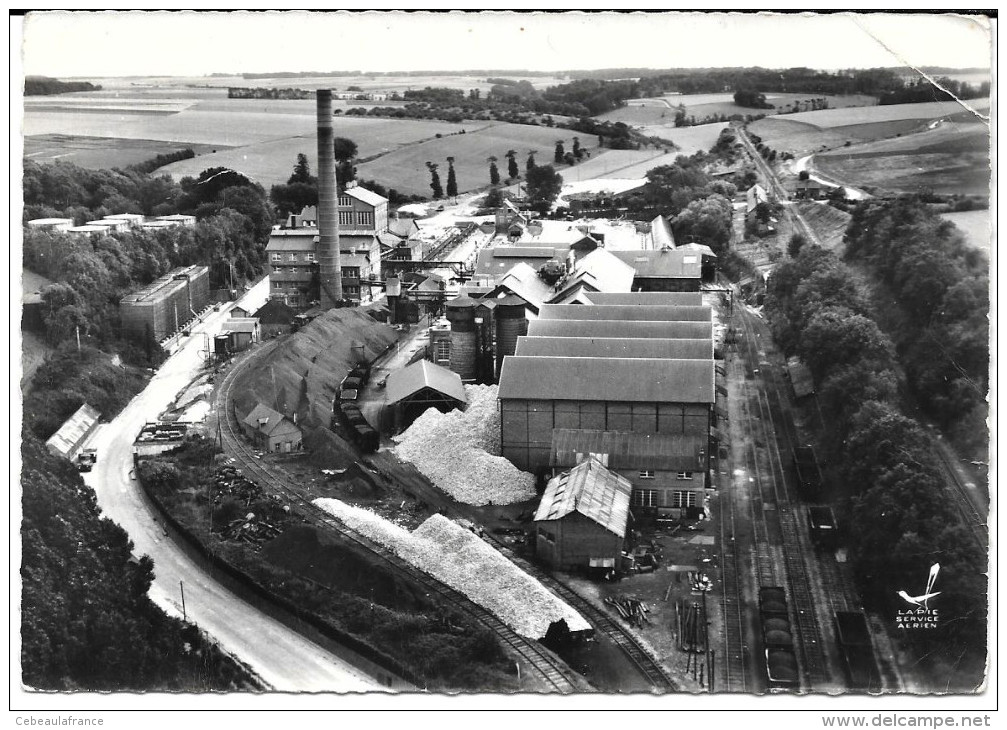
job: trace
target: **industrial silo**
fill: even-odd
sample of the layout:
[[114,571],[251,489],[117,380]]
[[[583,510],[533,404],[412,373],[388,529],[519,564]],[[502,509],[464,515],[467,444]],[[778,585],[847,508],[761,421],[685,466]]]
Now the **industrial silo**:
[[476,378],[477,338],[475,317],[476,301],[467,297],[459,297],[446,304],[446,317],[451,324],[450,369],[459,375],[464,382],[474,382]]
[[515,354],[518,337],[527,335],[528,327],[525,302],[521,298],[511,294],[496,300],[496,307],[494,312],[496,321],[496,359],[498,372],[505,356]]

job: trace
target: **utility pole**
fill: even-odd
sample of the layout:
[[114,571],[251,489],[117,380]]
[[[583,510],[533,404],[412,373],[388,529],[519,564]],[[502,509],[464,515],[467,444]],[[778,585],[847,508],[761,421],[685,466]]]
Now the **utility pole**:
[[183,612],[183,620],[187,622],[187,615],[185,603],[183,582],[181,580],[179,581],[180,587],[182,604]]

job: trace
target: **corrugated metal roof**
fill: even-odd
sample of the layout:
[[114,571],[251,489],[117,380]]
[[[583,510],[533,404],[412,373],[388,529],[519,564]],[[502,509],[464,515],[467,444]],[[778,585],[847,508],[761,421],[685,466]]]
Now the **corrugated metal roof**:
[[669,222],[663,215],[657,215],[650,223],[651,228],[650,235],[651,244],[654,249],[666,248],[675,248],[675,239]]
[[343,193],[367,204],[375,207],[388,202],[388,199],[366,188],[360,186],[356,186],[351,188],[346,189]]
[[397,403],[425,388],[430,388],[463,404],[467,403],[464,387],[458,374],[448,369],[426,360],[421,360],[389,375],[386,385],[387,400],[389,404]]
[[688,339],[713,339],[713,322],[696,322],[581,320],[536,320],[529,323],[528,336],[565,337],[628,338]]
[[504,359],[499,381],[498,398],[503,399],[544,400],[570,400],[661,403],[715,403],[713,360],[676,360],[649,358],[591,358],[524,356],[508,356]]
[[633,267],[627,265],[617,256],[606,249],[599,248],[592,251],[580,259],[575,266],[570,280],[581,279],[585,274],[590,275],[597,291],[612,292],[630,292],[634,275]]
[[683,251],[687,251],[697,253],[702,256],[717,258],[717,256],[709,246],[702,244],[691,242],[678,247],[678,250]]
[[665,305],[688,306],[703,306],[702,292],[633,292],[623,293],[600,292],[587,295],[593,305]]
[[679,250],[660,249],[661,250],[615,251],[610,253],[624,263],[632,267],[635,271],[635,276],[639,278],[678,278],[697,279],[701,277],[701,263],[700,256],[694,252]]
[[549,481],[535,515],[535,521],[546,521],[560,519],[574,512],[582,514],[621,538],[625,536],[629,514],[629,509],[632,487],[629,481],[607,469],[597,460],[590,459]]
[[538,310],[546,299],[553,294],[553,288],[539,277],[536,270],[526,262],[520,262],[511,268],[492,291],[489,296],[497,296],[509,292],[519,297]]
[[650,434],[582,429],[553,429],[550,466],[568,468],[576,465],[591,455],[604,455],[603,462],[611,469],[639,469],[673,471],[703,471],[705,467],[704,460],[704,440],[698,437],[655,433]]
[[712,321],[712,308],[708,306],[650,305],[583,305],[545,304],[540,309],[539,316],[540,320],[600,320],[643,321]]
[[712,339],[607,338],[577,337],[544,337],[522,336],[518,338],[515,356],[636,358],[679,359],[712,359],[714,352]]
[[69,418],[64,422],[57,432],[45,442],[50,451],[55,451],[65,458],[69,458],[77,444],[82,438],[98,421],[100,414],[96,409],[85,403]]
[[505,274],[515,265],[520,262],[525,262],[537,271],[541,265],[550,260],[563,261],[565,257],[565,252],[546,247],[512,247],[508,246],[488,249],[479,252],[475,271],[475,275],[492,276],[500,276]]

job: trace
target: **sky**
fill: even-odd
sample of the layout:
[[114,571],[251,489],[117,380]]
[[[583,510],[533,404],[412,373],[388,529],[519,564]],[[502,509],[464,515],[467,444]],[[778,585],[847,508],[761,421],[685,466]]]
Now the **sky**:
[[28,15],[23,28],[24,74],[66,77],[149,75],[196,76],[216,73],[295,71],[525,69],[540,71],[632,67],[652,68],[725,66],[808,67],[823,69],[911,65],[989,68],[991,49],[990,20],[977,16],[852,14],[802,15],[720,13],[602,14],[566,13],[346,13],[269,12],[265,13],[117,12],[39,12]]

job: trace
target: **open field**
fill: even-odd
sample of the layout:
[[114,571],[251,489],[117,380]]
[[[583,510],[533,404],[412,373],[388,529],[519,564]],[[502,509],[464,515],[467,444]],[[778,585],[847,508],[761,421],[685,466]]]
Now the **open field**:
[[795,204],[801,214],[817,235],[824,248],[832,250],[840,246],[851,218],[850,214],[833,207],[824,202],[812,201],[802,201]]
[[937,193],[983,195],[989,193],[989,139],[987,126],[980,124],[943,124],[917,133],[855,145],[815,156],[815,165],[825,174],[858,187],[872,187],[891,192],[914,192],[926,187]]
[[758,110],[734,104],[732,92],[715,94],[668,95],[660,97],[627,100],[627,106],[598,116],[601,120],[620,121],[633,126],[672,125],[679,104],[685,105],[687,114],[699,120],[711,115],[734,115],[777,114],[791,110],[794,103],[824,96],[832,108],[858,107],[877,104],[874,97],[863,95],[837,96],[790,93],[766,94],[767,101],[775,105],[775,109]]
[[[933,120],[965,111],[959,103],[953,101],[910,104],[904,104],[838,109],[830,109],[786,115],[788,120],[812,124],[818,127],[827,128],[910,119]],[[986,113],[990,107],[990,99],[970,99],[969,106]]]
[[[446,156],[455,156],[455,167],[459,191],[464,192],[489,185],[488,156],[496,156],[502,178],[506,176],[507,164],[504,154],[511,149],[516,151],[520,169],[523,176],[528,152],[534,150],[538,164],[552,164],[555,141],[562,139],[569,151],[576,133],[566,130],[503,123],[483,123],[483,129],[463,135],[435,139],[407,146],[358,166],[358,175],[363,178],[376,180],[401,192],[430,196],[429,184],[430,176],[425,164],[429,160],[440,165],[439,172],[442,185],[446,186],[447,174]],[[584,149],[594,155],[597,149],[595,136],[580,134],[580,138]],[[560,167],[559,171],[565,176],[571,175],[570,168]],[[599,171],[597,176],[605,176]]]
[[116,167],[122,168],[152,159],[159,154],[167,154],[191,147],[197,156],[210,151],[211,147],[151,140],[103,138],[66,135],[41,135],[25,138],[24,157],[40,164],[50,163],[59,160],[72,163],[84,168],[101,169]]
[[724,122],[677,128],[673,126],[648,126],[641,129],[644,134],[669,140],[675,144],[677,148],[675,156],[681,155],[690,156],[699,151],[707,152],[714,145],[722,130],[730,125]]
[[989,254],[992,242],[991,237],[991,210],[976,210],[964,212],[946,213],[942,214],[943,218],[955,224],[963,233],[967,242],[972,246]]
[[627,175],[626,170],[632,170],[640,165],[647,165],[649,170],[649,161],[664,157],[662,150],[642,149],[640,150],[600,150],[589,159],[580,164],[562,171],[565,180],[570,182],[601,178],[626,179],[630,178],[643,177],[643,175]]

